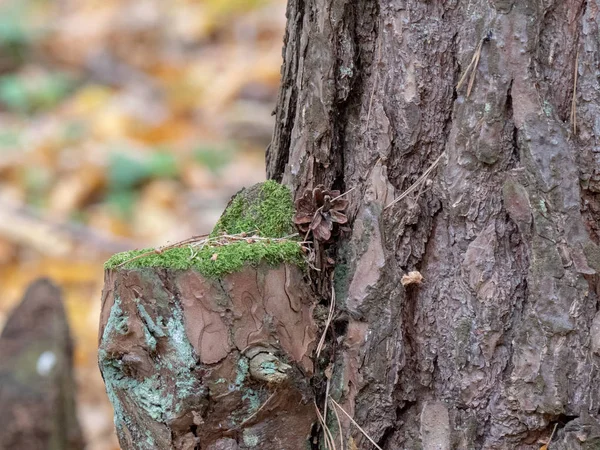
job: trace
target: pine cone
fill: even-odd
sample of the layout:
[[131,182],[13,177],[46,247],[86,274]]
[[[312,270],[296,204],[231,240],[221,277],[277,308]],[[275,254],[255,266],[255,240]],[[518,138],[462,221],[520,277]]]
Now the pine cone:
[[345,211],[348,205],[348,201],[339,197],[341,192],[337,190],[326,190],[322,184],[311,190],[307,189],[299,199],[295,202],[296,210],[294,221],[300,231],[304,233],[312,232],[315,239],[323,242],[327,242],[331,240],[332,236],[339,234],[340,229],[340,225],[346,224],[348,220],[345,214]]

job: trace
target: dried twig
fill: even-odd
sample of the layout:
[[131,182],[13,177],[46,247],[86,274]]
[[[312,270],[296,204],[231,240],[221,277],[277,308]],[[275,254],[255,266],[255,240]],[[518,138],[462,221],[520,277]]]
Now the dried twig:
[[[209,245],[216,247],[224,246],[233,242],[245,241],[249,243],[253,243],[261,241],[277,242],[290,241],[299,234],[295,233],[281,238],[276,238],[264,237],[256,235],[250,235],[247,233],[241,233],[232,235],[226,234],[210,237],[207,234],[195,236],[175,243],[154,249],[131,258],[119,264],[117,267],[121,267],[133,261],[150,255],[163,253],[165,251],[175,248],[180,248],[188,244],[191,249],[191,258],[195,257],[197,253],[193,251],[193,246],[199,246],[201,250],[204,246]],[[308,242],[302,242],[294,241],[303,246]]]
[[323,420],[326,424],[327,421],[328,403],[328,402],[330,386],[330,380],[331,379],[327,378],[326,388],[324,405],[323,406]]
[[335,415],[338,427],[338,433],[340,441],[340,446],[341,450],[345,449],[344,448],[343,441],[343,431],[339,415],[336,408],[333,408],[333,411]]
[[550,436],[550,437],[545,445],[541,447],[544,448],[545,446],[545,450],[548,450],[553,437],[557,428],[558,424],[559,423],[556,423]]
[[277,393],[277,391],[275,391],[267,398],[255,412],[241,422],[238,428],[240,428],[244,425],[246,424],[252,419],[258,415],[258,414]]
[[373,85],[370,97],[366,122],[366,128],[368,131],[372,109],[372,106],[376,88],[377,88],[379,79],[378,74],[379,74],[378,70],[378,66],[381,61],[381,47],[382,37],[381,32],[378,39],[377,62],[374,67],[375,67],[375,71]]
[[203,234],[205,235],[200,235],[191,237],[173,244],[166,245],[143,253],[132,258],[119,264],[117,267],[121,267],[135,260],[151,255],[156,254],[160,254],[165,251],[173,248],[177,248],[197,241],[202,240],[208,236],[208,234]]
[[318,419],[324,431],[324,435],[325,443],[326,448],[332,450],[337,450],[336,446],[330,431],[326,424],[322,415],[316,403],[314,404]]
[[316,354],[317,358],[319,357],[324,345],[325,340],[328,329],[332,321],[335,311],[335,306],[336,302],[335,291],[333,281],[333,277],[332,275],[331,284],[331,298],[328,315],[324,329],[316,350]]
[[423,183],[424,183],[429,175],[437,166],[442,157],[444,156],[445,152],[443,152],[419,178],[415,183],[414,183],[398,197],[388,204],[384,209],[387,209],[395,204],[405,198],[417,189]]
[[577,91],[578,75],[578,71],[579,49],[576,54],[575,66],[574,69],[573,92],[571,106],[571,112],[570,117],[573,129],[573,133],[576,134],[577,132],[577,114],[576,110],[577,104]]
[[462,86],[466,80],[469,73],[471,72],[471,76],[469,80],[469,83],[467,91],[467,97],[469,97],[474,83],[475,75],[480,57],[483,44],[486,38],[484,37],[479,42],[476,49],[470,62],[458,83],[456,87],[457,92]]
[[336,408],[337,408],[346,415],[346,416],[351,422],[378,450],[383,450],[359,425],[358,424],[333,398],[329,397],[330,400]]

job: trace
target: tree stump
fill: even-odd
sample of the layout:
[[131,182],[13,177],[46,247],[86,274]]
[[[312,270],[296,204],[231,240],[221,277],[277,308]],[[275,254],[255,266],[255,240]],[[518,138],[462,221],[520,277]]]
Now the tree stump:
[[31,284],[18,307],[12,312],[0,336],[0,428],[0,449],[78,450],[85,448],[75,411],[75,385],[72,370],[72,345],[66,316],[59,290],[48,280],[42,279]]
[[[158,448],[227,450],[240,449],[306,449],[316,417],[312,391],[309,380],[314,370],[311,354],[316,344],[317,326],[313,317],[314,301],[302,269],[281,254],[269,264],[262,258],[255,259],[254,246],[276,246],[283,242],[247,237],[240,241],[228,236],[229,243],[215,246],[208,237],[199,250],[191,246],[172,248],[135,259],[134,254],[118,257],[107,265],[100,326],[99,361],[109,397],[115,409],[115,423],[120,443],[123,449],[154,449]],[[258,204],[251,197],[259,188],[244,191],[243,218],[251,216],[249,232],[266,225],[262,219],[272,215],[252,206]],[[202,269],[206,263],[231,268],[230,252],[243,252],[242,263],[235,272],[215,274]],[[227,225],[227,232],[236,231],[227,216],[239,203],[232,202],[216,228]],[[290,193],[285,189],[287,206],[291,205]],[[291,229],[291,215],[283,225]],[[265,199],[259,195],[258,203],[264,207]]]

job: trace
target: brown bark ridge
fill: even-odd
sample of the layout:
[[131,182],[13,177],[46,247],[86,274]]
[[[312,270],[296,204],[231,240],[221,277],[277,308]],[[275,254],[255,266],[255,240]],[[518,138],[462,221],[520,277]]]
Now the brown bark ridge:
[[9,317],[0,336],[0,449],[79,450],[85,447],[75,412],[75,384],[73,376],[72,345],[66,316],[59,289],[48,280],[42,279],[30,284],[21,302]]
[[[538,449],[556,427],[551,449],[600,449],[600,315],[598,306],[600,259],[600,155],[599,0],[406,0],[402,1],[290,0],[275,134],[267,154],[268,176],[291,186],[297,199],[307,189],[319,184],[349,192],[353,234],[339,243],[335,270],[338,346],[333,357],[332,396],[383,449]],[[394,198],[406,191],[440,157],[437,169],[413,194],[387,208]],[[372,445],[351,425],[344,421],[344,438],[368,449]],[[424,277],[422,285],[401,286],[401,275],[417,269]]]
[[100,329],[99,362],[109,397],[115,409],[115,424],[122,449],[180,449],[221,450],[254,449],[302,449],[310,437],[315,415],[312,391],[308,382],[314,370],[310,357],[315,345],[316,327],[313,317],[314,304],[301,269],[291,264],[282,264],[276,267],[261,264],[215,279],[207,278],[194,270],[170,270],[154,267],[138,269],[111,269],[106,272]]

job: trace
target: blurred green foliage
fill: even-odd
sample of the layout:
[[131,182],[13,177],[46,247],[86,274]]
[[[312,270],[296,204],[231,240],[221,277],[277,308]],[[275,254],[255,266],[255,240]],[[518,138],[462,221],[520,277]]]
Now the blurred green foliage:
[[33,23],[31,19],[33,10],[40,4],[47,0],[5,0],[0,2],[0,72],[4,72],[8,70],[13,70],[21,64],[26,61],[31,49],[33,43],[43,35],[43,30],[41,26]]
[[214,173],[217,174],[231,162],[235,155],[235,150],[230,147],[200,146],[194,150],[194,159]]
[[116,152],[111,155],[108,168],[108,189],[106,200],[111,207],[122,217],[128,218],[138,197],[138,189],[143,183],[152,179],[163,178],[175,178],[179,173],[177,161],[174,155],[165,149],[159,149],[147,155],[138,156],[125,152]]
[[22,76],[11,74],[0,77],[0,104],[7,109],[13,112],[25,114],[29,114],[37,111],[50,109],[56,105],[70,92],[73,87],[73,81],[67,76],[59,71],[37,75],[32,79]]

